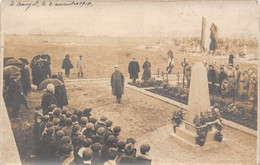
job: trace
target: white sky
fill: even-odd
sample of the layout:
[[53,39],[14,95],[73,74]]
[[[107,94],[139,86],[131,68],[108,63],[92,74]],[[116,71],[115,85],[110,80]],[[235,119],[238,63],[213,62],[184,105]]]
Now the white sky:
[[183,2],[179,1],[175,2],[136,2],[129,2],[93,2],[92,8],[66,7],[32,7],[25,13],[25,7],[10,7],[8,2],[2,3],[2,17],[1,24],[4,33],[29,33],[33,31],[40,31],[48,33],[53,33],[61,31],[75,32],[83,33],[87,35],[127,36],[163,36],[167,35],[176,36],[200,36],[201,32],[201,20],[204,15],[207,20],[207,29],[206,33],[209,33],[209,27],[213,21],[219,28],[219,37],[258,37],[259,21],[259,9],[255,2],[249,2],[222,1],[218,2],[214,1],[208,2]]

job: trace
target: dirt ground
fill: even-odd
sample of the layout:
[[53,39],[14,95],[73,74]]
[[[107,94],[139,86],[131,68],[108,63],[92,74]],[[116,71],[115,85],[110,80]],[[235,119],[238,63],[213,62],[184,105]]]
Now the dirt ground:
[[[171,137],[169,133],[173,132],[170,120],[173,111],[178,110],[176,107],[128,88],[125,89],[125,93],[122,100],[123,104],[117,104],[115,97],[111,95],[111,90],[109,84],[109,79],[96,80],[67,81],[66,84],[69,103],[68,108],[81,109],[88,107],[94,108],[92,114],[98,118],[104,115],[113,121],[113,126],[119,125],[122,129],[121,134],[123,138],[130,137],[137,139],[136,149],[145,142],[151,145],[150,157],[152,158],[152,164],[157,165],[184,164],[256,164],[256,137],[241,132],[228,127],[223,127],[223,132],[224,136],[227,140],[222,143],[217,144],[211,147],[204,147],[192,148],[184,144],[178,140]],[[11,120],[12,126],[19,151],[23,164],[33,164],[30,155],[33,154],[33,136],[32,132],[33,122],[34,108],[40,104],[42,92],[28,94],[29,112],[22,110],[19,115],[21,119],[15,120]]]
[[[165,39],[166,38],[157,38],[149,37],[145,38],[131,37],[98,37],[62,35],[61,36],[49,35],[5,35],[4,57],[27,58],[30,62],[34,56],[41,54],[49,54],[51,57],[51,66],[52,74],[57,74],[57,72],[61,71],[62,62],[66,54],[70,54],[70,59],[74,66],[71,72],[70,78],[77,78],[77,73],[76,62],[81,54],[86,63],[85,75],[84,78],[110,77],[114,69],[113,66],[118,64],[124,75],[128,76],[128,65],[134,56],[141,67],[147,57],[151,63],[151,68],[152,74],[158,74],[158,69],[165,72],[168,62],[168,57],[167,53],[170,48],[173,52],[175,59],[174,66],[172,74],[180,72],[181,74],[183,71],[181,64],[184,58],[189,58],[192,64],[199,61],[204,61],[208,63],[216,62],[218,64],[223,64],[228,65],[228,56],[215,57],[207,56],[193,56],[188,53],[178,53],[178,47],[169,43],[158,44],[157,41]],[[235,64],[239,64],[243,67],[250,67],[257,64],[255,63],[246,63],[235,59]],[[257,55],[257,48],[248,48],[248,53]],[[238,51],[241,48],[237,48]],[[144,71],[141,69],[141,73]]]

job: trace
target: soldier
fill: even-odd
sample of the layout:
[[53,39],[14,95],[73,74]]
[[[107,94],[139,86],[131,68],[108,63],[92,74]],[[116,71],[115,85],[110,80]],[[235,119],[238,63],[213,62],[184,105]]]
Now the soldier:
[[240,77],[238,85],[238,96],[241,97],[245,94],[245,89],[247,85],[248,77],[248,76],[244,70],[240,76]]
[[45,93],[42,97],[42,101],[41,104],[43,111],[44,116],[46,114],[48,114],[47,109],[51,104],[56,104],[54,105],[58,106],[58,102],[55,96],[54,97],[55,90],[55,86],[52,84],[48,84],[47,87],[47,89]]
[[230,85],[230,89],[231,95],[233,98],[234,99],[236,92],[235,93],[236,89],[237,75],[237,74],[235,70],[236,69],[234,69],[232,64],[229,64],[228,71],[227,69],[228,82]]
[[112,94],[116,96],[117,100],[118,103],[121,104],[121,98],[124,93],[124,78],[123,74],[119,71],[119,66],[117,65],[115,65],[115,72],[112,74],[111,78]]
[[255,101],[257,98],[256,90],[257,86],[257,79],[255,73],[252,73],[249,78],[249,84],[248,93],[248,97],[250,101]]
[[148,60],[148,58],[145,59],[147,60],[143,63],[142,68],[144,69],[142,78],[145,82],[149,80],[151,77],[151,64]]
[[65,76],[69,77],[70,71],[71,68],[72,70],[73,66],[69,58],[69,54],[68,53],[65,57],[65,59],[63,61],[62,65],[62,69],[65,69]]
[[86,69],[86,64],[84,60],[83,60],[81,55],[78,57],[80,57],[78,61],[77,62],[78,73],[78,77],[81,77],[79,76],[83,77],[84,69],[85,67]]
[[220,73],[218,78],[218,82],[221,86],[223,80],[226,79],[227,79],[227,75],[224,71],[224,67],[222,64],[220,67]]
[[144,144],[142,145],[141,145],[140,149],[141,155],[139,155],[136,159],[137,164],[140,165],[151,165],[151,159],[149,157],[150,145],[148,144]]
[[217,81],[216,73],[215,70],[214,70],[212,65],[209,65],[208,76],[209,91],[210,95],[211,94],[214,92],[215,84]]
[[16,118],[20,108],[21,103],[22,104],[24,104],[28,111],[28,109],[27,102],[23,93],[23,88],[22,84],[20,80],[21,76],[21,74],[22,73],[18,72],[11,76],[11,81],[8,86],[7,93],[6,101],[7,99],[7,105],[10,105],[12,109],[12,114],[14,118]]
[[133,60],[130,62],[128,67],[128,71],[130,75],[130,79],[132,79],[132,81],[134,84],[137,78],[138,78],[138,74],[140,71],[139,64],[135,59],[134,57]]
[[187,82],[187,88],[191,87],[190,86],[191,76],[191,69],[190,60],[188,59],[186,60],[187,66],[185,68],[185,74]]

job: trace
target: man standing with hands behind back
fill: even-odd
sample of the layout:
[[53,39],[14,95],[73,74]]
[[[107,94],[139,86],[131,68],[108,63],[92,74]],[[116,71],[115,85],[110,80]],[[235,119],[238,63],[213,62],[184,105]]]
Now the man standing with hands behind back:
[[117,65],[114,66],[115,70],[112,75],[111,78],[112,94],[116,96],[117,100],[118,103],[121,104],[121,98],[124,92],[123,87],[124,89],[124,78],[123,74],[119,71],[119,66]]

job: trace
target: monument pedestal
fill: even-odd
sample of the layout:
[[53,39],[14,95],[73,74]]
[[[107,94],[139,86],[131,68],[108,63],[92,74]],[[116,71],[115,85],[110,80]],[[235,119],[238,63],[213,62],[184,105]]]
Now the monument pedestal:
[[[196,143],[196,139],[197,135],[196,130],[193,126],[193,129],[196,131],[191,130],[189,127],[191,127],[191,126],[185,123],[183,123],[178,127],[176,129],[176,133],[172,132],[171,135],[180,140],[190,145],[195,147],[200,145]],[[212,128],[212,129],[208,131],[205,143],[204,145],[212,144],[218,142],[215,139],[215,135],[217,130],[214,128]],[[188,127],[188,130],[187,128]]]

